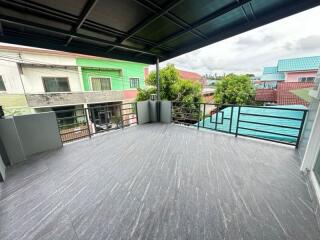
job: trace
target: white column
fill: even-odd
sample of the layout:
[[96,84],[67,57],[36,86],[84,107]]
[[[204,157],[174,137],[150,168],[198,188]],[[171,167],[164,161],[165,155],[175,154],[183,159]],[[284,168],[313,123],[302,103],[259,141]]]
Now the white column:
[[82,73],[82,69],[79,65],[78,67],[78,71],[80,84],[82,92],[84,92],[85,91],[83,81]]
[[304,156],[301,166],[300,170],[303,171],[308,170],[312,170],[314,167],[318,152],[319,152],[320,146],[320,106],[319,104],[316,116],[314,121],[313,124],[307,146]]

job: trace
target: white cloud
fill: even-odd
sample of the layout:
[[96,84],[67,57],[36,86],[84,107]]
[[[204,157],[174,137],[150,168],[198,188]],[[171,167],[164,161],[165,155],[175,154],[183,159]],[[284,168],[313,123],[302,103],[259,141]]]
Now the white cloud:
[[[272,66],[277,64],[277,60],[282,58],[299,57],[303,56],[320,55],[320,32],[318,24],[320,21],[320,6],[306,11],[283,19],[258,28],[219,42],[161,63],[161,68],[169,63],[175,64],[178,68],[197,72],[202,74],[209,73],[254,73],[259,75],[264,66]],[[154,69],[153,65],[150,69]]]

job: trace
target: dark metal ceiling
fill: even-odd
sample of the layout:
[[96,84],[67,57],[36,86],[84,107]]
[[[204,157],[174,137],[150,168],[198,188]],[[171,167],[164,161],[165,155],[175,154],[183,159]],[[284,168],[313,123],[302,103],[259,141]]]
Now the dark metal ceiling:
[[276,20],[319,5],[320,0],[174,0],[170,1],[162,0],[63,0],[0,0],[0,41],[10,43],[106,57],[154,64],[157,56],[162,61],[196,49]]

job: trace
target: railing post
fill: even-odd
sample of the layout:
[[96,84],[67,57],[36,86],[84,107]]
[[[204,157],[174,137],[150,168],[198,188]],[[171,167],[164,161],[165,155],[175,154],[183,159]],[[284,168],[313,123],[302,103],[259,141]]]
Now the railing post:
[[87,110],[89,109],[85,108],[84,109],[84,114],[86,118],[86,122],[89,135],[90,139],[91,137],[90,127],[89,124],[88,115],[86,114],[88,114]]
[[[112,121],[110,118],[109,120],[109,115],[108,114],[109,110],[108,103],[107,103],[104,109],[105,111],[106,117],[105,121],[106,119],[106,130],[109,131],[109,124],[110,120],[111,120],[111,124],[112,126]],[[111,115],[110,113],[110,117],[113,117]]]
[[297,138],[295,148],[298,148],[300,141],[300,140],[302,133],[303,128],[306,117],[307,111],[303,111],[303,117],[300,124],[298,137]]
[[59,133],[60,138],[63,145],[64,142],[62,138],[61,132],[61,128],[60,124],[58,120],[57,112],[55,110],[55,114],[58,127]]
[[216,111],[217,109],[216,113],[215,126],[215,130],[217,130],[218,114],[219,114],[219,106],[218,104]]
[[[94,128],[93,134],[94,133],[96,132],[96,121],[94,108],[91,108],[90,110],[92,117]],[[88,109],[89,111],[89,108]]]
[[171,122],[174,122],[173,117],[173,109],[174,101],[172,101],[171,104]]
[[201,109],[201,103],[199,103],[198,117],[197,129],[199,130],[200,125],[200,121],[201,117],[200,119]]
[[240,120],[241,106],[238,106],[238,114],[237,119],[236,132],[235,137],[239,136],[238,135],[239,121]]
[[204,129],[205,126],[205,122],[206,110],[206,103],[204,103],[203,114],[203,120],[202,118],[203,125],[202,123]]
[[234,106],[231,106],[231,111],[230,120],[229,125],[230,123],[229,129],[230,134],[232,131],[232,124],[233,114],[233,110]]
[[138,125],[139,124],[138,119],[138,111],[137,102],[134,103],[135,105],[136,119],[136,124]]
[[124,124],[122,110],[122,104],[120,104],[120,109],[121,123],[122,129],[124,129]]

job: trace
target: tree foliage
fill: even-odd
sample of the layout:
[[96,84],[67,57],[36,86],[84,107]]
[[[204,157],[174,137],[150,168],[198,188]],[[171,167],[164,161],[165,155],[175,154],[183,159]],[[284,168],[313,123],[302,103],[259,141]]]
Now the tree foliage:
[[150,95],[152,94],[156,94],[156,88],[152,86],[145,89],[138,88],[140,89],[138,89],[138,93],[136,99],[136,101],[143,101],[148,100],[150,99]]
[[[160,98],[163,100],[179,101],[188,102],[202,102],[201,87],[200,83],[195,83],[189,80],[181,79],[177,70],[172,64],[168,64],[166,67],[160,70]],[[145,82],[150,86],[145,89],[138,89],[137,101],[141,101],[150,99],[150,95],[156,93],[156,72],[152,70]]]
[[220,104],[237,104],[239,105],[252,104],[254,99],[254,89],[250,80],[249,76],[245,75],[241,75],[229,74],[222,80],[217,84],[217,86],[215,94],[215,103]]

